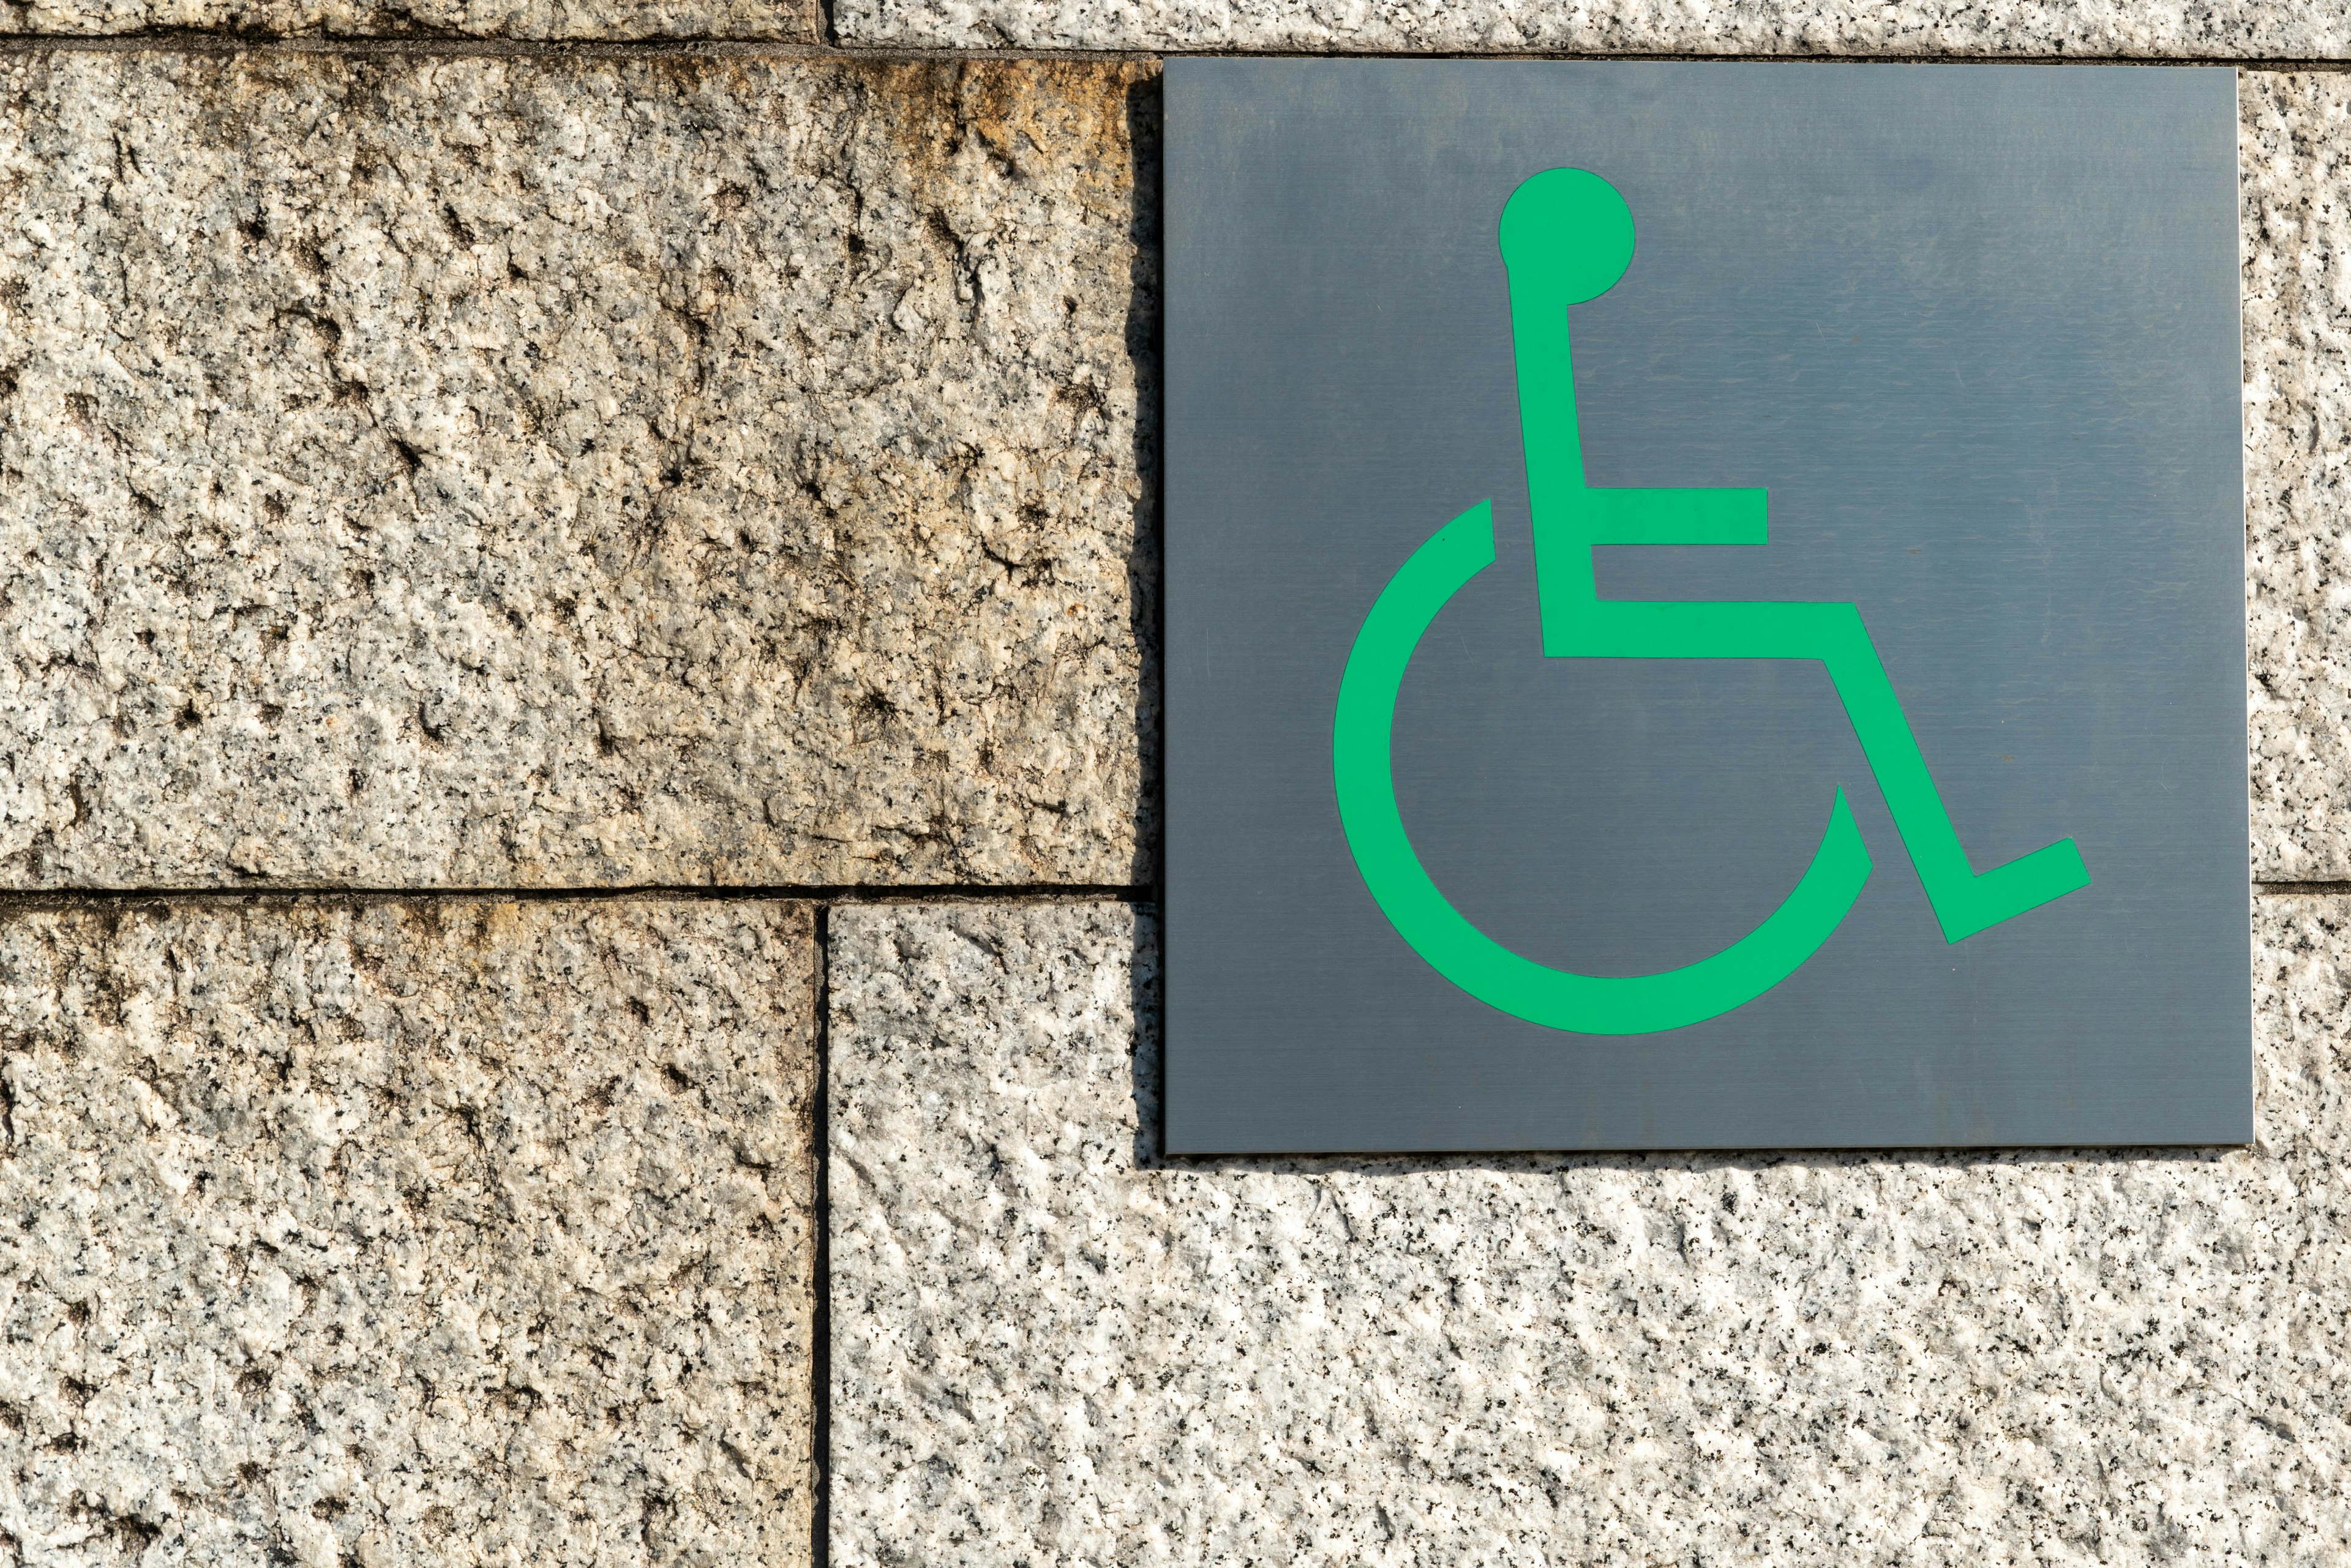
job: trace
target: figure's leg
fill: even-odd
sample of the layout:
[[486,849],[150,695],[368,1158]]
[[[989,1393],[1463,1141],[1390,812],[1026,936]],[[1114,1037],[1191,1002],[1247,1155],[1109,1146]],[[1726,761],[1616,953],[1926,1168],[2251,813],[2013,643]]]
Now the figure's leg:
[[2074,841],[2067,838],[1980,873],[1975,873],[1855,605],[1823,604],[1802,607],[1823,614],[1827,667],[1948,941],[1954,943],[2088,884],[2090,878]]
[[2074,841],[2064,840],[1978,875],[1973,870],[1857,609],[1850,603],[1643,602],[1602,600],[1573,618],[1576,633],[1562,652],[1586,656],[1675,658],[1816,659],[1824,662],[1948,942],[1954,943],[2089,883],[2088,874]]

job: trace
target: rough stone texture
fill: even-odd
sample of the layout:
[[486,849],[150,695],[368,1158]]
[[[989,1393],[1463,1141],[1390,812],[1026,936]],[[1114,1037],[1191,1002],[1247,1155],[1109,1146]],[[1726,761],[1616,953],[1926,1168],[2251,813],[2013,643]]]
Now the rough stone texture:
[[782,1565],[810,1561],[813,942],[805,908],[758,903],[595,902],[336,908],[225,904],[10,915],[0,920],[0,1532],[5,1563],[71,1568],[113,1563],[455,1565]]
[[2337,74],[2241,74],[2241,183],[2243,200],[2249,616],[2254,876],[2259,879],[2351,878],[2351,79]]
[[2298,60],[2351,57],[2351,15],[2326,0],[837,0],[833,23],[842,42],[866,45],[1193,50],[1565,52],[1776,56],[2219,57]]
[[2351,1147],[2351,900],[2265,899],[2258,921],[2259,1146],[2154,1156],[1534,1157],[1442,1161],[1155,1163],[1154,934],[1119,905],[850,908],[834,915],[831,953],[832,1563],[1663,1564],[2342,1563],[2351,1553],[2351,1263],[2341,1245]]
[[0,34],[107,35],[173,28],[229,31],[240,34],[402,37],[434,34],[524,39],[632,39],[686,37],[816,41],[823,37],[820,11],[813,0],[0,0]]
[[1156,86],[1141,66],[746,60],[389,59],[52,53],[0,63],[0,883],[20,885],[829,883],[872,881],[1127,883],[1154,829],[1144,817],[1150,549],[1141,540],[1155,242],[1132,177]]

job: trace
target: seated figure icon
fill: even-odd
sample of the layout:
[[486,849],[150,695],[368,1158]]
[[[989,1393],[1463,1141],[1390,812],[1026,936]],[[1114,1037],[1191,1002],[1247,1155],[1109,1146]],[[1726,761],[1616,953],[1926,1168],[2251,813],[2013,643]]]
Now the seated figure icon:
[[[1535,553],[1542,652],[1552,658],[1810,660],[1824,664],[1947,941],[1956,943],[2090,883],[2074,841],[2064,839],[1980,874],[1973,870],[1856,605],[1847,602],[1629,601],[1599,597],[1592,550],[1601,545],[1763,545],[1768,538],[1763,488],[1601,488],[1586,485],[1576,412],[1568,308],[1607,293],[1631,264],[1635,226],[1624,198],[1602,177],[1581,169],[1557,168],[1536,174],[1516,188],[1500,217]],[[1730,946],[1683,967],[1630,977],[1581,975],[1535,962],[1494,941],[1453,907],[1419,862],[1395,801],[1390,760],[1394,713],[1405,670],[1423,634],[1449,600],[1495,559],[1490,500],[1450,521],[1414,552],[1378,596],[1356,636],[1341,683],[1333,730],[1334,787],[1346,841],[1370,894],[1401,936],[1447,980],[1494,1008],[1540,1025],[1579,1033],[1629,1036],[1679,1028],[1726,1013],[1761,996],[1798,969],[1836,930],[1869,876],[1873,861],[1841,788],[1809,868],[1776,911]]]

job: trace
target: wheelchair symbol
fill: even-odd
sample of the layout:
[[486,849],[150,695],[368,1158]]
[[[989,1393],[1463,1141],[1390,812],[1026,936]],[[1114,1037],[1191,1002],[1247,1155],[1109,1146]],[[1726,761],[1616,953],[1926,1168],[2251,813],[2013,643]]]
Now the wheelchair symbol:
[[[1585,484],[1575,407],[1567,307],[1600,297],[1621,278],[1634,253],[1634,223],[1621,194],[1597,174],[1562,167],[1534,175],[1516,189],[1500,216],[1499,241],[1508,279],[1544,655],[1574,658],[1806,660],[1824,664],[1947,940],[1953,944],[2090,883],[2074,841],[2065,839],[1980,874],[1974,873],[1855,603],[1605,601],[1596,592],[1592,548],[1602,545],[1761,545],[1767,541],[1766,491],[1760,488],[1593,488]],[[1855,902],[1873,866],[1841,788],[1809,868],[1779,907],[1755,929],[1720,952],[1680,968],[1635,977],[1592,977],[1540,965],[1495,942],[1454,909],[1420,863],[1395,805],[1391,768],[1393,716],[1404,674],[1422,635],[1451,597],[1494,559],[1490,500],[1443,526],[1398,569],[1365,617],[1342,677],[1333,731],[1334,781],[1344,836],[1370,894],[1405,941],[1452,984],[1506,1013],[1551,1028],[1588,1034],[1636,1035],[1683,1027],[1733,1010],[1779,984],[1820,948]]]

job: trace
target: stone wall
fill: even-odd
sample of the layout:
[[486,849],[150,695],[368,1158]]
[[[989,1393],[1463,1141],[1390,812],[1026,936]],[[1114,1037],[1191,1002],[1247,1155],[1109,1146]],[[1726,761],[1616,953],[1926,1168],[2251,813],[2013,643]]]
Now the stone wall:
[[0,931],[6,1152],[0,1187],[0,1527],[19,1563],[793,1563],[807,1560],[816,1486],[812,1430],[815,961],[811,911],[774,901],[263,900],[14,907]]
[[[2302,0],[1863,5],[1770,0],[1173,0],[1084,5],[1029,0],[4,1],[0,101],[0,1564],[692,1564],[2339,1563],[2351,1555],[2351,1276],[2336,1255],[2351,1197],[2351,74],[2342,8]],[[1250,48],[2241,61],[2259,1143],[2181,1153],[1167,1162],[1155,1154],[1157,62],[1068,51]]]

